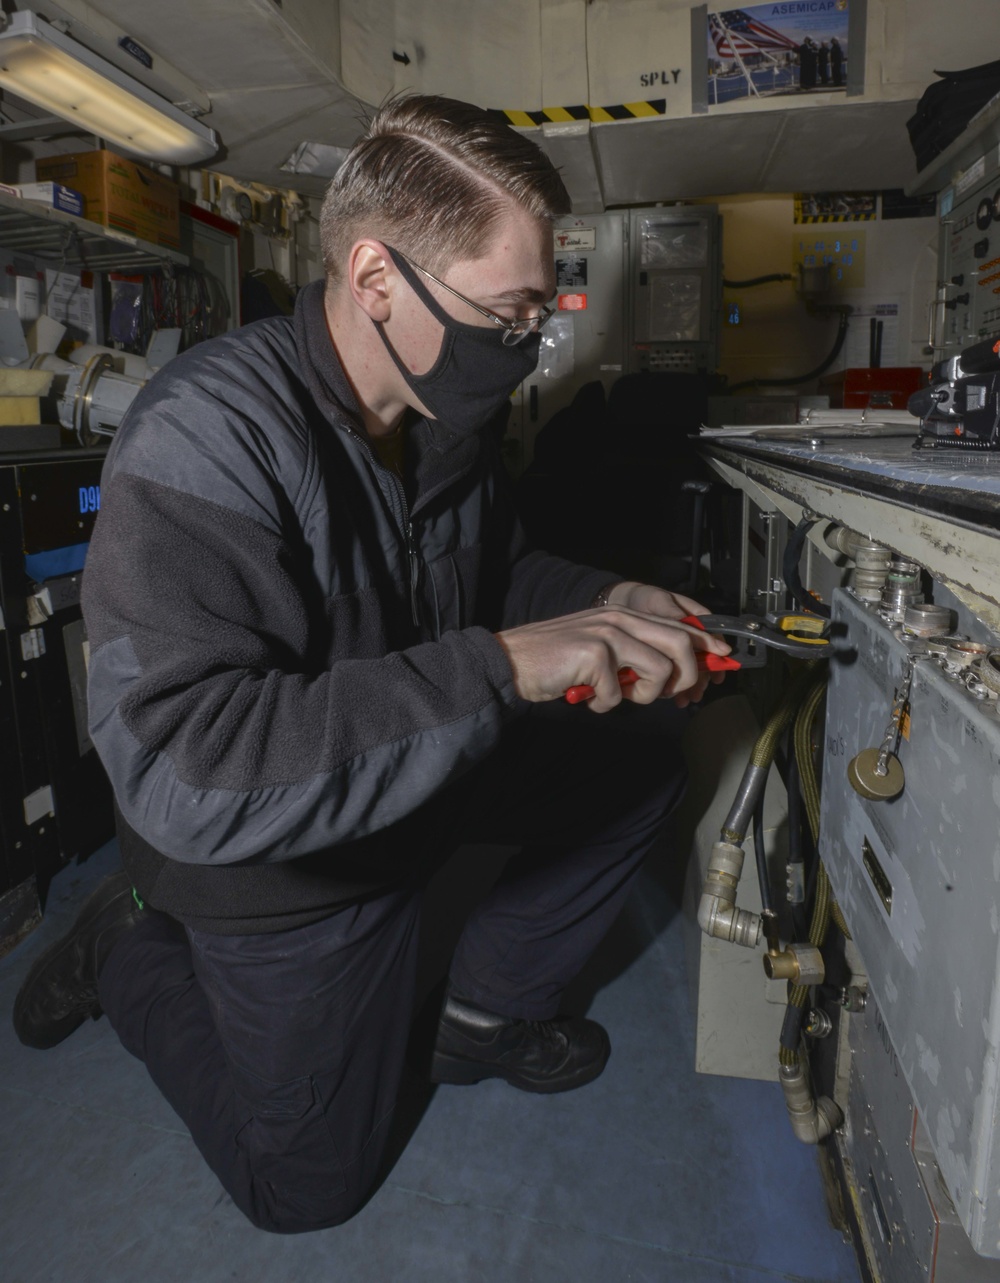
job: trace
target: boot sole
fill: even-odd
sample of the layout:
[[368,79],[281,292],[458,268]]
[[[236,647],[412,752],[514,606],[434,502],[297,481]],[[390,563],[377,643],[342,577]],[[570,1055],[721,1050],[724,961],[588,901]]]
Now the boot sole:
[[552,1094],[572,1090],[587,1084],[601,1075],[610,1056],[610,1051],[602,1059],[580,1067],[573,1074],[544,1078],[535,1078],[500,1065],[493,1065],[436,1051],[433,1057],[430,1081],[437,1084],[454,1085],[472,1085],[489,1078],[501,1078],[510,1085],[524,1091],[540,1094]]

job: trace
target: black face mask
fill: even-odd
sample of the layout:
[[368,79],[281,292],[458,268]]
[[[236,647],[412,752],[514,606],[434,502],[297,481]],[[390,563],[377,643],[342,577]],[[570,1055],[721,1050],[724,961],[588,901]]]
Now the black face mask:
[[437,360],[425,374],[415,375],[404,365],[386,335],[382,323],[373,321],[388,352],[407,384],[434,418],[448,428],[463,432],[474,432],[500,411],[518,385],[535,370],[539,358],[540,334],[530,334],[517,345],[504,345],[499,328],[460,323],[448,314],[424,285],[410,264],[389,251],[392,261],[419,299],[445,330]]

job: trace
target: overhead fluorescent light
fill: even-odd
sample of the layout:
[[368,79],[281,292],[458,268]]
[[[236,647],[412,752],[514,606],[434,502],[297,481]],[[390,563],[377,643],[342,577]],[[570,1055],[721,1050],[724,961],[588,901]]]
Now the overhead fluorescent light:
[[135,155],[175,164],[189,164],[205,160],[219,151],[216,134],[123,71],[27,10],[10,15],[0,35],[0,87],[28,100]]

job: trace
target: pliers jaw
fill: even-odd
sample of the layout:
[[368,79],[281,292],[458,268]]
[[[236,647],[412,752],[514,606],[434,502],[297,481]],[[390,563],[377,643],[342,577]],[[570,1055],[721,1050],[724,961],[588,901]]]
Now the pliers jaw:
[[797,658],[825,658],[830,652],[830,641],[825,631],[828,622],[818,617],[791,613],[782,613],[765,617],[747,614],[739,616],[717,615],[688,616],[682,621],[723,636],[732,649],[729,658],[737,661],[742,668],[762,667],[766,662],[768,649],[774,649]]

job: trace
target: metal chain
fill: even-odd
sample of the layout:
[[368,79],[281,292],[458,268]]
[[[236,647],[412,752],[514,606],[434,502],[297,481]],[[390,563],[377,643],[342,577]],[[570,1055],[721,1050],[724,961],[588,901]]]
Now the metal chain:
[[901,684],[896,691],[888,725],[878,751],[878,758],[874,769],[877,775],[884,777],[888,774],[888,758],[898,738],[903,711],[907,707],[916,662],[919,656],[912,651],[908,656]]

